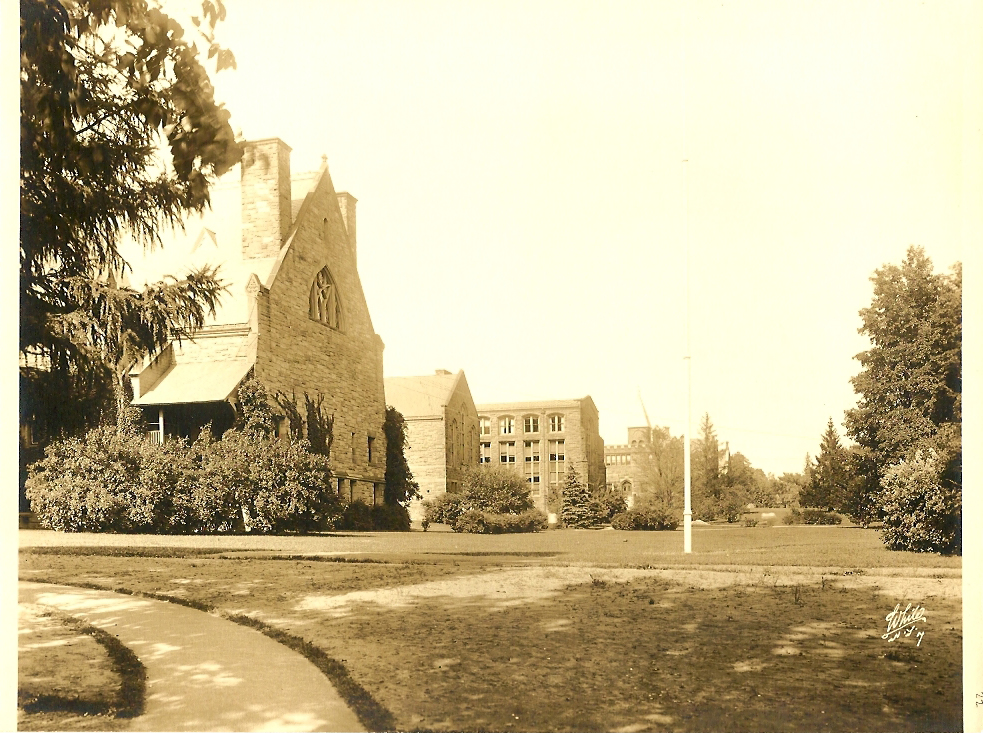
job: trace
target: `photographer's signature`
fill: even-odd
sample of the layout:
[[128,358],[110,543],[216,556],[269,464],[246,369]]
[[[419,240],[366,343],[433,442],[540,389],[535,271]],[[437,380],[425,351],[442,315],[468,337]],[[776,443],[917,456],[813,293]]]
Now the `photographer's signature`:
[[925,614],[925,608],[917,605],[913,607],[910,602],[902,611],[900,603],[885,617],[887,624],[887,631],[881,637],[889,642],[893,642],[902,635],[909,637],[914,633],[918,640],[916,646],[919,646],[925,632],[917,629],[917,623],[928,623]]

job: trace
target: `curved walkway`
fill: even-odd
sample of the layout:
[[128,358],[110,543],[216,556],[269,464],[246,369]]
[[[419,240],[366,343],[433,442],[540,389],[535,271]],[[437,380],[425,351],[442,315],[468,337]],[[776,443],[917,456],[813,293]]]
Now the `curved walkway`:
[[365,731],[353,712],[349,709],[325,676],[308,660],[257,631],[203,612],[171,603],[104,591],[21,581],[19,585],[19,601],[55,607],[114,635],[137,655],[148,671],[145,713],[132,720],[131,731]]

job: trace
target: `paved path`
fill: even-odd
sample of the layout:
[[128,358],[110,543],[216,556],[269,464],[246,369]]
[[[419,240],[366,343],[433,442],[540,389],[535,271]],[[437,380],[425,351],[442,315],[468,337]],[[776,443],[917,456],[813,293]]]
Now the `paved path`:
[[79,618],[118,637],[121,642],[136,653],[146,668],[148,678],[145,714],[132,720],[132,731],[365,731],[325,676],[306,658],[252,629],[197,610],[166,602],[120,594],[51,584],[19,582],[19,601],[50,606]]

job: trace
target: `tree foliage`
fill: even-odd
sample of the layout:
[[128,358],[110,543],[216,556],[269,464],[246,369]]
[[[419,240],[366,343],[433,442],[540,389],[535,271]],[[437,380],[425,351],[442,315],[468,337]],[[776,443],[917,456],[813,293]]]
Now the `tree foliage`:
[[635,489],[638,505],[661,510],[675,515],[682,512],[684,483],[684,446],[682,437],[672,436],[667,427],[654,427],[649,432],[649,439],[632,452],[631,460],[635,467]]
[[405,504],[415,497],[420,497],[419,484],[414,479],[405,454],[408,444],[406,423],[402,414],[392,406],[387,406],[383,430],[386,441],[386,462],[384,500],[385,504]]
[[851,480],[850,459],[849,453],[841,444],[831,417],[821,440],[820,452],[811,468],[809,482],[799,497],[800,506],[818,508],[830,511],[844,511],[847,504],[847,498]]
[[571,466],[567,471],[563,493],[562,505],[560,513],[560,520],[565,527],[580,528],[592,527],[600,521],[600,509],[594,501],[589,487],[582,482],[575,468]]
[[[200,326],[204,312],[212,310],[221,286],[210,269],[152,286],[141,292],[118,287],[113,279],[128,267],[117,247],[124,233],[151,247],[159,243],[163,228],[181,224],[182,214],[207,207],[209,183],[239,161],[242,153],[229,124],[229,113],[216,103],[206,69],[198,59],[198,48],[177,21],[146,0],[21,0],[20,251],[21,351],[46,359],[47,382],[68,402],[93,396],[71,391],[86,384],[80,376],[106,357],[119,385],[125,364],[142,350],[152,352],[176,336]],[[225,13],[220,0],[203,0],[202,16],[192,19],[198,37],[220,68],[234,64],[231,54],[216,43],[213,30]]]
[[[957,263],[950,274],[935,274],[931,261],[920,247],[911,247],[901,265],[885,265],[873,274],[874,293],[871,306],[860,311],[863,324],[860,331],[869,337],[872,347],[857,356],[863,370],[851,380],[859,398],[857,407],[846,412],[847,432],[858,446],[853,469],[859,479],[847,500],[851,514],[865,524],[882,513],[877,499],[887,470],[928,445],[944,430],[961,425],[961,266]],[[961,464],[961,448],[956,447],[951,460]]]

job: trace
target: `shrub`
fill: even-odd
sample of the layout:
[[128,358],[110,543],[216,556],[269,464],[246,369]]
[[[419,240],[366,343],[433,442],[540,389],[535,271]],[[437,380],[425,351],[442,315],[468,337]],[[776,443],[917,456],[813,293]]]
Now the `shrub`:
[[309,444],[304,439],[293,443],[275,438],[265,438],[232,428],[218,441],[207,440],[195,442],[201,452],[201,474],[195,504],[203,527],[211,531],[246,528],[257,532],[306,531],[332,528],[341,515],[340,500],[331,488],[328,458],[309,451]]
[[613,517],[617,514],[627,511],[626,501],[623,493],[616,491],[609,491],[599,496],[595,496],[593,510],[599,521],[604,522],[610,522]]
[[758,524],[758,520],[751,517],[745,518],[743,523],[745,527],[756,527]]
[[480,534],[486,532],[485,514],[479,510],[475,509],[468,509],[458,515],[451,524],[452,529],[456,532]]
[[465,510],[464,501],[465,497],[459,493],[446,493],[423,503],[424,511],[424,521],[428,524],[439,523],[452,525],[459,515]]
[[190,499],[195,470],[187,445],[181,441],[154,444],[127,425],[94,427],[85,437],[55,441],[47,447],[45,458],[30,467],[25,492],[42,525],[61,531],[142,532],[191,531],[195,523]]
[[949,554],[961,554],[961,485],[947,478],[948,461],[933,450],[917,452],[914,457],[889,468],[881,482],[882,491],[880,496],[884,514],[882,539],[890,549]]
[[467,508],[477,509],[484,512],[504,514],[518,514],[534,506],[529,494],[529,486],[525,479],[514,470],[496,467],[471,468],[463,475],[461,495]]
[[548,517],[542,512],[534,508],[518,514],[507,514],[483,513],[485,532],[494,534],[507,533],[534,532],[548,529]]
[[802,513],[800,509],[792,506],[782,519],[783,524],[788,525],[794,525],[802,522]]
[[829,512],[824,510],[807,508],[801,512],[801,519],[802,523],[812,525],[837,525],[842,522],[842,518],[834,512]]
[[371,507],[371,517],[374,530],[382,531],[395,531],[406,532],[410,531],[411,522],[408,510],[404,507],[398,504],[386,504],[385,503]]
[[625,530],[645,530],[654,531],[665,530],[672,531],[678,527],[679,520],[662,510],[652,509],[634,510],[634,509],[615,515],[612,519],[611,525],[614,529]]
[[345,506],[340,519],[336,526],[339,529],[357,531],[371,531],[375,528],[372,513],[372,509],[366,503],[361,500],[353,500]]

